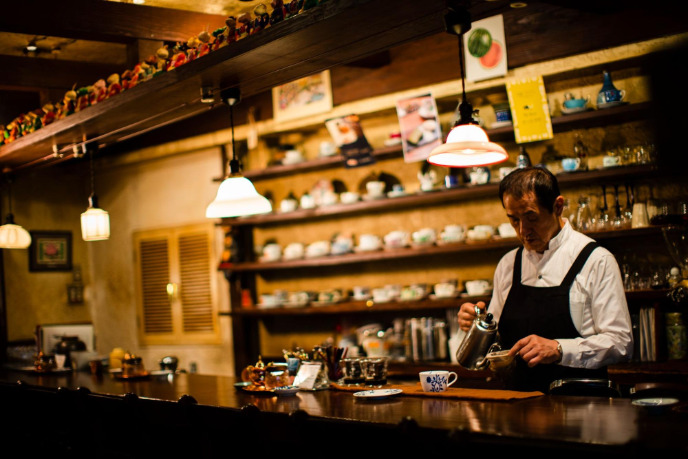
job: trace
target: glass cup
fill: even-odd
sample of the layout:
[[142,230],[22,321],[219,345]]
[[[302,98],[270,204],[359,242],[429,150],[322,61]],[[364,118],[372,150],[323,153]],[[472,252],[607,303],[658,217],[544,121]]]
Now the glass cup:
[[351,357],[342,359],[341,366],[343,373],[342,383],[347,384],[362,384],[365,380],[363,361],[366,359],[359,357]]
[[388,365],[388,357],[370,357],[362,360],[362,365],[365,382],[366,385],[383,385],[387,383]]

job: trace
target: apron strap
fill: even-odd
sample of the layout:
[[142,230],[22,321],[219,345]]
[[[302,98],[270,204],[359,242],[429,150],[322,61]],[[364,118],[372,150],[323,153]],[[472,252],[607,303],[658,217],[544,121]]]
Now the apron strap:
[[588,258],[592,251],[599,247],[595,241],[592,241],[583,248],[574,262],[560,285],[560,286],[570,288],[571,284],[572,285],[576,275],[579,273],[587,261]]

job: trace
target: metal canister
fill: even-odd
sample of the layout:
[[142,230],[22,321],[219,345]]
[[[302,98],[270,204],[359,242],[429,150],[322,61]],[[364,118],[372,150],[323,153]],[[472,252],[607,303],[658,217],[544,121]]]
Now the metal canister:
[[685,359],[688,355],[688,338],[685,323],[684,325],[682,314],[678,312],[665,313],[666,333],[668,359],[674,360]]

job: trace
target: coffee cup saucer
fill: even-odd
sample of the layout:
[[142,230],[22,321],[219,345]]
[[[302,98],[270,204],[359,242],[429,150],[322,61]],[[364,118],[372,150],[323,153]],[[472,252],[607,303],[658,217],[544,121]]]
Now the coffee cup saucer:
[[383,193],[379,195],[374,195],[366,194],[362,196],[362,199],[365,201],[369,201],[382,199],[388,197]]
[[354,252],[358,253],[361,252],[368,252],[380,250],[381,247],[380,246],[376,246],[366,247],[357,246],[355,247],[354,248]]
[[429,294],[428,297],[432,300],[452,299],[458,297],[460,292],[456,291],[453,294],[449,295],[443,295]]
[[561,109],[562,114],[573,114],[588,111],[592,109],[590,107],[586,105],[587,106],[579,107],[575,107],[571,108],[563,107]]
[[630,102],[626,101],[611,101],[613,102],[600,103],[596,104],[598,109],[603,109],[615,107],[628,104]]

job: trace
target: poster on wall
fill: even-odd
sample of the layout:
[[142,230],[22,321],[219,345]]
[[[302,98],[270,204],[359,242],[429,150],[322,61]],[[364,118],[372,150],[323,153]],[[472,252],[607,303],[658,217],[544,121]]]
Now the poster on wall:
[[517,143],[529,142],[549,139],[553,138],[553,132],[547,97],[542,76],[537,76],[512,80],[507,82],[506,87],[512,114],[515,138]]
[[463,37],[464,56],[465,56],[466,81],[474,82],[507,75],[507,52],[502,14],[481,20],[473,22],[471,28]]
[[441,128],[435,99],[430,93],[398,100],[396,104],[396,109],[399,120],[403,151],[404,161],[408,163],[420,161],[427,159],[433,149],[441,144],[442,140]]
[[375,163],[376,161],[372,154],[373,149],[366,138],[361,127],[359,117],[354,114],[328,119],[325,123],[328,131],[344,157],[344,163],[347,168],[357,167]]
[[273,114],[275,121],[282,122],[317,114],[326,113],[332,110],[332,94],[329,69],[317,74],[309,76],[272,88]]

